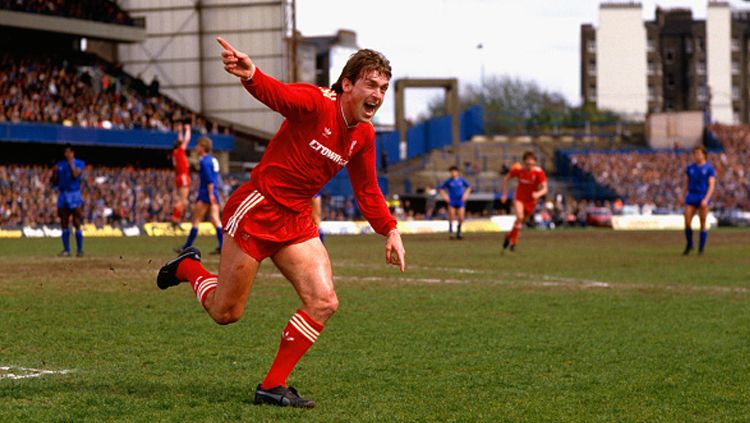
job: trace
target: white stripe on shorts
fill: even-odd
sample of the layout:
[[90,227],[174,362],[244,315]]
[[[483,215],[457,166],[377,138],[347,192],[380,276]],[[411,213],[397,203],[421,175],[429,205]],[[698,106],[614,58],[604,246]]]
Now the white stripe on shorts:
[[242,220],[247,212],[261,202],[265,197],[256,190],[249,194],[235,211],[228,221],[226,231],[230,236],[234,236],[241,220]]

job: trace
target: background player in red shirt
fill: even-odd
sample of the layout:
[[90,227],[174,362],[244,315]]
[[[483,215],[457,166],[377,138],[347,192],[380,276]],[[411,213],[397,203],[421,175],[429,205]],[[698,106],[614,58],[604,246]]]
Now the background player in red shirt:
[[286,381],[293,368],[318,337],[326,322],[338,309],[329,256],[319,237],[310,209],[311,198],[345,166],[361,211],[376,232],[386,237],[385,252],[386,262],[405,270],[405,251],[398,231],[377,183],[374,130],[371,120],[381,105],[391,77],[390,65],[383,55],[371,50],[361,50],[351,56],[332,90],[305,84],[283,84],[260,71],[246,54],[238,51],[223,39],[217,38],[224,49],[222,55],[225,71],[240,78],[242,86],[257,99],[286,118],[270,143],[249,181],[236,190],[226,204],[222,217],[226,238],[222,248],[218,274],[209,273],[200,263],[200,251],[191,247],[161,268],[156,283],[162,290],[188,280],[198,300],[218,324],[230,324],[240,319],[261,261],[269,257],[294,287],[303,304],[283,329],[278,353],[267,375],[255,391],[255,403],[299,407],[313,407],[314,402],[300,397],[295,389],[287,386]]
[[183,214],[188,202],[190,183],[189,165],[186,152],[191,138],[191,126],[187,124],[178,126],[178,138],[175,143],[172,153],[172,160],[176,176],[175,181],[175,185],[177,196],[175,200],[171,221],[174,227],[180,224],[182,221]]
[[538,199],[546,195],[548,189],[546,176],[544,172],[540,167],[536,166],[536,157],[533,152],[528,151],[523,154],[523,166],[518,163],[514,164],[509,172],[505,177],[503,181],[503,187],[501,200],[504,204],[507,200],[508,195],[508,186],[510,179],[517,178],[518,182],[513,201],[513,207],[516,217],[513,229],[505,237],[503,245],[504,250],[510,247],[510,251],[514,251],[518,240],[519,233],[524,223],[529,217],[533,215]]

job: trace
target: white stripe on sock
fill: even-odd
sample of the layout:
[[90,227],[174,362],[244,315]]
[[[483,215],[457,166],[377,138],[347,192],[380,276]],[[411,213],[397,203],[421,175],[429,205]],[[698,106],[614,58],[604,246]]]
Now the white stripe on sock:
[[313,334],[315,335],[315,337],[319,336],[319,332],[312,327],[302,316],[297,313],[291,319],[295,319]]
[[293,326],[306,338],[311,342],[314,343],[316,339],[316,337],[311,334],[304,329],[300,326],[293,320],[290,320],[289,323]]

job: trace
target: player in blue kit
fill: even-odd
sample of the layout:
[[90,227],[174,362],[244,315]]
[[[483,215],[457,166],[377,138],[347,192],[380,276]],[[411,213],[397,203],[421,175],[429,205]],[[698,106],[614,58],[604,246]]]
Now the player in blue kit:
[[67,144],[64,149],[65,160],[59,161],[55,166],[51,182],[56,186],[58,192],[57,209],[61,221],[63,250],[58,255],[62,257],[70,257],[70,229],[71,217],[74,228],[77,250],[76,257],[83,257],[83,233],[81,229],[83,200],[80,186],[85,165],[83,161],[75,158],[74,150],[71,144]]
[[470,184],[460,174],[459,170],[455,165],[449,168],[451,177],[442,184],[439,188],[441,195],[448,204],[449,220],[449,233],[453,234],[453,221],[457,219],[457,227],[455,239],[463,239],[461,232],[461,227],[465,214],[465,203],[471,191]]
[[708,213],[708,207],[715,188],[716,174],[712,166],[707,161],[707,156],[705,148],[701,146],[696,146],[693,150],[693,154],[694,162],[687,167],[686,176],[685,219],[685,234],[687,242],[683,255],[688,255],[693,249],[693,237],[691,223],[697,210],[700,222],[700,237],[698,253],[702,254],[704,250],[708,234],[706,228],[706,220]]
[[212,142],[210,138],[203,137],[198,140],[195,150],[199,156],[200,182],[197,199],[192,208],[192,227],[185,243],[182,247],[176,249],[176,251],[181,252],[193,244],[198,234],[198,226],[208,212],[209,217],[216,230],[216,235],[218,242],[218,246],[212,253],[219,254],[221,250],[223,242],[223,235],[220,217],[219,176],[219,164],[217,159],[211,154],[212,148]]

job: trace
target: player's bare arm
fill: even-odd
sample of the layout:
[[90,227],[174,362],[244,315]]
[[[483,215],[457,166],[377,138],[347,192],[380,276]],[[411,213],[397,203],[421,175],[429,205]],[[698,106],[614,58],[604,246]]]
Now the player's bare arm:
[[181,149],[186,150],[189,143],[191,139],[191,125],[189,124],[185,124],[183,128],[184,132],[184,133],[180,134],[181,138]]
[[715,177],[710,177],[708,181],[708,186],[709,184],[708,190],[705,197],[703,199],[701,203],[702,207],[707,207],[710,200],[714,192],[716,179]]
[[472,189],[473,188],[469,187],[464,191],[464,193],[462,197],[462,201],[465,202],[467,201],[469,196],[472,191]]
[[446,190],[444,189],[440,189],[439,192],[441,196],[444,200],[445,202],[450,203],[450,200]]
[[548,186],[546,181],[541,184],[541,185],[540,189],[534,192],[532,195],[535,200],[537,200],[547,194],[548,190]]
[[217,37],[217,41],[224,49],[222,52],[222,59],[225,71],[244,80],[252,79],[255,72],[256,67],[248,55],[235,49],[232,45],[221,37]]

